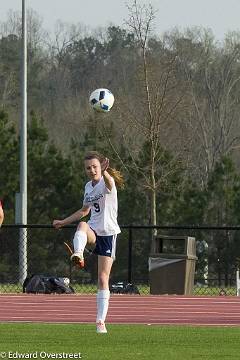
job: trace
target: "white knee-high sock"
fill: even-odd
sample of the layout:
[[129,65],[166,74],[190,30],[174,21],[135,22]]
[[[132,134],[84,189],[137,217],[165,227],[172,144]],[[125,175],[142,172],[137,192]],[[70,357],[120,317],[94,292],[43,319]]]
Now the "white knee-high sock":
[[107,290],[98,290],[97,297],[97,315],[96,322],[101,321],[105,322],[105,320],[107,315],[109,304],[110,292],[107,288]]
[[73,242],[74,248],[74,252],[83,252],[85,247],[87,243],[87,235],[84,231],[80,230],[77,230],[74,236]]

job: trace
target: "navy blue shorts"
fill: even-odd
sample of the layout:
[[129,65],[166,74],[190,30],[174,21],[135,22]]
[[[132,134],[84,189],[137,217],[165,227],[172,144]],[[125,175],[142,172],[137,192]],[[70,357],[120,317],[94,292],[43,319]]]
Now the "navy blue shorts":
[[95,248],[93,252],[98,255],[110,257],[114,259],[115,259],[116,249],[116,243],[117,235],[106,236],[102,236],[96,235],[96,244]]

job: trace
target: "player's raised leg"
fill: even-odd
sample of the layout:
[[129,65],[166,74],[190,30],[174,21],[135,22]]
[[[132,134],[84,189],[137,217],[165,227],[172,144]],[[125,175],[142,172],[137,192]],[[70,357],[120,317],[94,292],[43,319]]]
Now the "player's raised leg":
[[71,260],[82,268],[84,267],[84,257],[83,255],[85,247],[87,243],[91,243],[91,244],[95,243],[96,239],[95,233],[93,231],[86,222],[80,222],[77,228],[77,230],[74,236],[73,242],[74,252],[71,256]]

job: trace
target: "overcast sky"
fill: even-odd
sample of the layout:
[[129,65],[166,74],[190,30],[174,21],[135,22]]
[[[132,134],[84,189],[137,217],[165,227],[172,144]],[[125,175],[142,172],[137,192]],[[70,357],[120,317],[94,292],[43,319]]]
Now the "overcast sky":
[[[155,25],[155,33],[158,34],[161,32],[169,30],[177,26],[182,30],[189,26],[202,26],[211,29],[218,40],[223,39],[226,32],[234,30],[240,31],[240,0],[145,0],[137,0],[141,4],[152,4],[154,9],[158,10]],[[67,0],[25,0],[27,7],[31,7],[42,17],[43,23],[43,27],[47,30],[52,31],[57,20],[61,20],[70,23],[80,23],[93,28],[100,25],[104,26],[112,24],[123,26],[124,21],[128,16],[128,11],[126,5],[132,3],[132,0]],[[9,9],[14,10],[21,11],[22,0],[0,0],[0,20],[5,22]]]

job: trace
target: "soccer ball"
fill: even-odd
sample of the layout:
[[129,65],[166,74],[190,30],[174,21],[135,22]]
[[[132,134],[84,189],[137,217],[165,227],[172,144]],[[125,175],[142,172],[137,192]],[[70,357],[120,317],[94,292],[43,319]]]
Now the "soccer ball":
[[108,89],[101,88],[94,90],[91,94],[89,100],[89,102],[93,109],[99,112],[109,112],[113,105],[114,101],[114,97],[112,93]]
[[61,280],[64,284],[65,286],[69,286],[70,282],[70,279],[66,277],[63,277],[58,279]]

